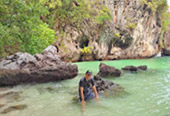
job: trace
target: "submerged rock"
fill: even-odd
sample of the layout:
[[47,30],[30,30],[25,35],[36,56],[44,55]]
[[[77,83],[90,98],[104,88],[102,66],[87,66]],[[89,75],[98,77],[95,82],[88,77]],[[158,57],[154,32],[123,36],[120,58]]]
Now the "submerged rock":
[[57,88],[53,86],[51,86],[47,87],[43,88],[45,87],[38,87],[37,90],[39,94],[44,94],[46,92],[52,93],[56,92],[57,94],[58,90]]
[[147,66],[143,65],[145,66],[137,66],[139,67],[133,66],[127,66],[121,69],[127,71],[136,72],[140,70],[147,70]]
[[27,105],[14,105],[16,106],[11,106],[6,109],[4,109],[1,113],[1,114],[5,114],[16,110],[23,110],[27,108]]
[[7,93],[0,94],[0,98],[6,97],[7,98],[13,96],[17,96],[15,95],[19,96],[17,95],[21,93],[19,92],[9,91],[11,92],[5,92]]
[[33,56],[27,53],[25,53],[19,52],[11,56],[9,56],[0,62],[0,86],[8,86],[15,85],[23,83],[29,83],[33,82],[42,83],[54,81],[57,81],[66,79],[70,79],[76,77],[78,73],[78,70],[77,65],[73,65],[69,63],[66,63],[60,60],[59,56],[57,55],[57,51],[56,47],[52,46],[50,46],[44,50],[41,54],[36,54]]
[[23,92],[8,91],[10,92],[2,93],[0,95],[0,99],[5,99],[3,100],[4,102],[4,103],[16,101],[18,101],[22,100],[21,95],[19,95]]
[[109,77],[107,76],[119,77],[121,75],[121,71],[120,70],[113,67],[107,65],[103,63],[100,63],[99,70],[98,74],[96,75],[100,75],[102,77]]
[[0,108],[4,107],[5,105],[4,104],[0,104]]

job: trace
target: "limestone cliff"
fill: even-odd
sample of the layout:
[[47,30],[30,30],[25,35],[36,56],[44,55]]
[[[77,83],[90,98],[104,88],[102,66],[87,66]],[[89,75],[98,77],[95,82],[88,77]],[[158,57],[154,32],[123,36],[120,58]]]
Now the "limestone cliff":
[[168,31],[164,33],[163,39],[163,43],[162,56],[170,56],[170,31]]
[[[73,27],[69,26],[64,29],[67,35],[64,39],[56,42],[56,46],[58,47],[58,53],[64,61],[73,61],[73,62],[77,61],[100,60],[126,59],[148,58],[156,55],[160,50],[158,45],[161,29],[159,14],[154,14],[149,7],[140,0],[101,0],[101,3],[106,5],[110,10],[112,18],[111,21],[107,22],[103,25],[94,25],[89,21],[85,21],[81,29],[77,31],[77,29]],[[84,54],[80,51],[84,45],[88,47],[93,52]]]

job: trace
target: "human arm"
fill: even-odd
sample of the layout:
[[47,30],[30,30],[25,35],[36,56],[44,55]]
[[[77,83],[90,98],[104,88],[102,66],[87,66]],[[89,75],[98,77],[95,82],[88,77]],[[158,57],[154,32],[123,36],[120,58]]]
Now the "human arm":
[[94,92],[96,100],[98,100],[98,95],[95,84],[93,77],[91,80],[93,92]]
[[98,95],[95,85],[91,88],[93,88],[93,91],[95,95],[95,98],[98,99]]
[[80,87],[80,90],[81,102],[84,102],[84,96],[83,91],[83,87]]

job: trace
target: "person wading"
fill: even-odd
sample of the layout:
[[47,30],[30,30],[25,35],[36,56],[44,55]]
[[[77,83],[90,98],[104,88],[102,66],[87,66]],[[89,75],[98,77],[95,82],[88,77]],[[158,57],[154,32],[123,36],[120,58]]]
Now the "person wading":
[[[92,71],[88,70],[87,71],[85,74],[85,77],[82,78],[79,83],[79,100],[81,103],[83,108],[85,105],[85,101],[89,99],[94,99],[94,97],[97,101],[98,99],[98,94],[95,86],[93,77],[92,76]],[[90,90],[90,87],[92,87],[93,91]]]

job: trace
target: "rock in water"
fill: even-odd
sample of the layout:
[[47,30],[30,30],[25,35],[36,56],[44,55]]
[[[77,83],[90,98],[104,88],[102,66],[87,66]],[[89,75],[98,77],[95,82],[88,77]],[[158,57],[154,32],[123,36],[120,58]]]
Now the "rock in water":
[[147,66],[145,65],[143,66],[137,66],[139,67],[133,66],[127,66],[121,69],[127,71],[136,72],[140,70],[147,70]]
[[57,50],[56,47],[52,46],[47,47],[42,53],[38,54],[36,54],[33,56],[27,53],[25,53],[19,52],[13,55],[7,57],[3,60],[0,63],[0,86],[16,85],[18,84],[25,83],[29,83],[33,82],[42,83],[61,80],[70,79],[76,77],[78,73],[78,69],[77,65],[73,65],[69,63],[66,63],[60,60],[60,58],[57,54]]
[[102,77],[109,77],[107,76],[119,77],[121,75],[121,71],[120,70],[113,67],[107,65],[103,63],[100,63],[99,70],[98,76],[99,75]]
[[139,69],[138,68],[134,66],[127,66],[121,69],[123,70],[135,72]]
[[101,94],[106,94],[104,93],[108,92],[116,94],[122,92],[124,92],[124,88],[119,85],[107,80],[103,80],[101,76],[99,75],[95,75],[97,76],[94,76],[95,85],[98,93]]
[[143,65],[145,66],[139,66],[138,69],[141,70],[147,70],[147,66]]

